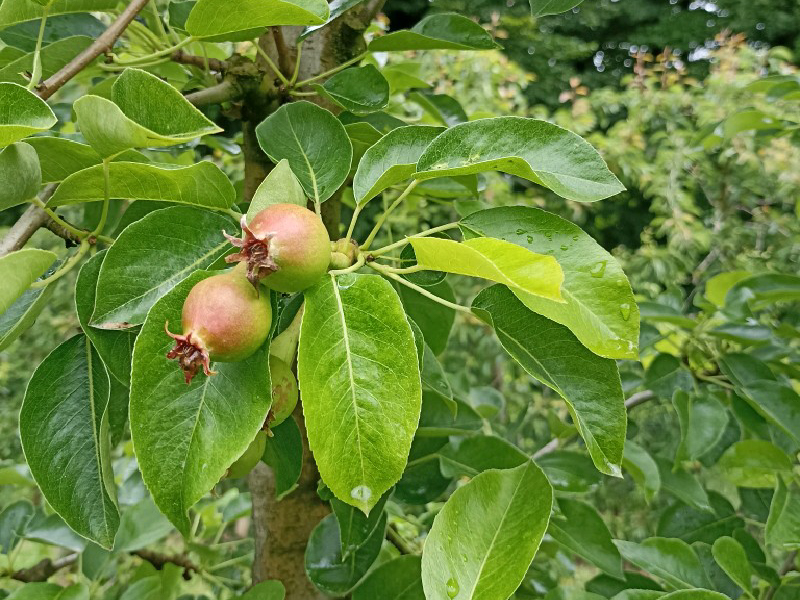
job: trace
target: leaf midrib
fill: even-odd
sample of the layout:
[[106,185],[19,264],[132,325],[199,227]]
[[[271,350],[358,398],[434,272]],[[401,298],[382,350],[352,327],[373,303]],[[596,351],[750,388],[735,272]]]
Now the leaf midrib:
[[508,506],[504,512],[496,531],[495,532],[483,559],[479,567],[477,576],[469,595],[469,598],[474,598],[474,594],[481,579],[481,575],[492,550],[513,504],[516,496],[525,478],[527,471],[530,467],[530,464],[528,464],[521,476],[511,496]]
[[349,333],[344,312],[343,305],[336,281],[335,276],[331,276],[331,284],[334,296],[337,303],[337,310],[339,315],[342,328],[350,386],[355,426],[355,435],[358,442],[356,445],[361,469],[361,484],[365,486],[366,478],[358,413],[358,404],[355,391],[356,386],[355,381],[352,362],[352,355],[349,338]]

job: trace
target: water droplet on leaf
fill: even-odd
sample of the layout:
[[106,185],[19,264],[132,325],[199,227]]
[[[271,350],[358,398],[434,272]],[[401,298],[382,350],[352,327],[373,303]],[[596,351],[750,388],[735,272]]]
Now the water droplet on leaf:
[[356,281],[356,275],[351,273],[349,274],[345,274],[340,276],[336,279],[338,287],[343,290],[347,289],[353,285]]
[[620,305],[620,310],[623,320],[627,321],[630,317],[631,313],[631,307],[629,303],[624,303]]
[[523,235],[527,233],[524,229],[520,228],[519,227],[516,231],[516,234],[519,235]]
[[579,240],[579,236],[578,235],[574,235],[572,239],[574,240],[572,241],[577,241]]
[[569,248],[569,246],[565,244],[562,244],[560,247],[561,250],[563,251],[567,251]]
[[528,237],[527,235],[527,241],[529,244],[533,243],[533,236],[529,235]]
[[450,599],[454,598],[458,595],[459,591],[459,587],[458,583],[454,578],[450,578],[446,583],[446,588],[447,594]]
[[605,271],[607,263],[607,261],[600,261],[593,266],[590,272],[591,276],[596,278],[600,278],[604,276]]
[[351,497],[356,500],[362,502],[368,502],[372,495],[372,490],[367,486],[361,485],[363,486],[357,486],[351,490]]

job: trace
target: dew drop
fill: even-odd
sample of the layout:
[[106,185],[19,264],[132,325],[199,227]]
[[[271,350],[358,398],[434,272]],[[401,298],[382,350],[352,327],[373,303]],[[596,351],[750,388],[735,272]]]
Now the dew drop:
[[567,251],[569,248],[569,246],[565,244],[562,244],[560,247],[561,250],[563,251]]
[[631,307],[629,303],[624,303],[620,305],[620,310],[623,320],[628,321],[630,317],[631,313]]
[[520,228],[516,230],[516,234],[519,235],[523,235],[527,233],[524,229]]
[[607,263],[607,261],[600,261],[593,266],[590,271],[591,276],[596,278],[600,278],[604,276],[605,271]]
[[372,495],[372,490],[368,486],[360,485],[362,486],[357,486],[351,490],[351,497],[356,500],[362,502],[368,502]]
[[459,591],[459,587],[458,583],[454,578],[450,578],[446,583],[446,588],[447,594],[450,599],[454,598],[458,595]]
[[548,240],[552,240],[553,236],[553,233],[551,232],[545,232],[545,236]]
[[578,235],[574,235],[572,239],[574,240],[572,241],[577,241],[579,240],[579,236]]
[[468,557],[467,555],[462,553],[461,556],[462,559],[464,563],[467,563],[468,561]]
[[532,244],[534,239],[533,236],[529,235],[527,237],[527,242],[530,244]]
[[356,275],[351,273],[338,276],[336,282],[338,286],[341,290],[347,289],[353,285],[356,281]]

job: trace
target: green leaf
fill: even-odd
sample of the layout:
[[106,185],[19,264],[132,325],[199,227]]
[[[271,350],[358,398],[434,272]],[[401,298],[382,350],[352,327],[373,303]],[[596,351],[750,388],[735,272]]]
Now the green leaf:
[[[39,156],[42,172],[42,183],[48,183],[61,182],[72,174],[102,163],[102,157],[88,145],[79,143],[66,138],[38,136],[26,139],[26,143],[33,147]],[[144,155],[132,150],[124,152],[113,160],[145,163],[150,161]]]
[[470,119],[459,102],[454,98],[445,94],[437,94],[418,92],[414,92],[409,95],[409,99],[417,103],[431,116],[441,124],[447,127],[466,122]]
[[122,514],[119,529],[115,538],[114,549],[115,553],[131,553],[158,542],[163,539],[174,530],[172,525],[158,509],[152,499],[148,497],[133,506],[127,508]]
[[631,476],[638,485],[643,488],[646,500],[650,502],[660,490],[661,486],[661,479],[657,464],[646,450],[631,440],[626,440],[624,451],[623,467]]
[[423,341],[424,347],[421,374],[423,389],[431,391],[441,396],[445,403],[449,406],[451,413],[455,416],[457,412],[457,406],[453,396],[453,392],[448,380],[445,372],[432,350]]
[[24,537],[26,539],[42,543],[65,548],[80,553],[85,549],[88,543],[86,539],[80,536],[71,529],[58,514],[52,514],[47,516],[42,512],[37,512],[32,519],[25,531]]
[[745,271],[733,271],[719,274],[708,280],[705,285],[705,297],[716,306],[720,308],[724,307],[727,293],[736,283],[751,276],[752,273]]
[[[0,29],[14,24],[41,18],[44,14],[43,5],[34,3],[27,0],[5,0],[0,6]],[[118,0],[55,0],[49,8],[48,15],[52,16],[60,14],[89,12],[96,11],[112,11],[117,8]]]
[[305,101],[283,105],[255,128],[260,146],[273,162],[277,163],[283,159],[287,159],[291,168],[308,196],[322,202],[330,198],[344,183],[349,173],[352,160],[352,145],[343,124],[327,110]]
[[23,87],[14,83],[0,83],[0,147],[7,146],[32,134],[48,130],[56,124],[57,120],[54,113],[47,104],[37,96]]
[[387,518],[384,512],[370,538],[346,559],[342,558],[339,525],[334,515],[327,515],[312,532],[306,549],[305,560],[306,573],[313,584],[328,595],[339,597],[348,593],[363,579],[378,556],[385,533]]
[[[623,590],[631,590],[631,594],[637,591],[655,591],[664,593],[661,588],[654,580],[639,573],[631,571],[625,571],[624,576],[624,580],[618,580],[603,574],[596,576],[585,584],[585,589],[590,592],[599,594],[608,598],[612,598],[616,597],[620,600],[624,600],[626,596],[618,596]],[[646,596],[638,597],[634,595],[628,600],[653,600],[653,596]]]
[[415,25],[412,29],[393,32],[383,36],[377,37],[369,44],[368,50],[372,52],[445,49],[460,50],[491,50],[499,47],[494,41],[489,33],[480,25],[468,18],[454,13],[445,13],[428,16]]
[[[440,355],[446,348],[455,319],[455,310],[431,300],[414,290],[402,285],[398,285],[397,290],[408,315],[419,327],[423,334],[425,342],[436,355]],[[428,287],[427,290],[437,296],[451,302],[456,301],[452,286],[445,280],[438,284]]]
[[709,582],[702,565],[694,550],[685,542],[678,539],[653,537],[648,539],[641,543],[637,543],[620,540],[614,542],[624,558],[640,568],[663,580],[673,587],[680,589],[709,586]]
[[726,297],[726,309],[739,302],[746,301],[753,310],[760,310],[770,306],[776,302],[793,301],[800,299],[800,276],[795,275],[772,273],[765,273],[744,279],[736,283],[729,291]]
[[186,142],[198,137],[223,131],[184,98],[177,89],[153,75],[142,70],[128,68],[114,82],[111,89],[111,100],[93,95],[82,96],[73,105],[81,131],[91,146],[102,156],[107,157],[132,148],[170,146]]
[[335,498],[329,502],[339,524],[341,547],[341,557],[346,560],[360,548],[374,535],[376,530],[383,521],[385,504],[391,492],[386,492],[367,517],[360,510]]
[[292,171],[288,160],[282,159],[258,187],[252,199],[247,212],[247,219],[249,223],[257,214],[272,204],[283,203],[289,203],[305,207],[307,203],[306,196],[297,178]]
[[456,445],[452,443],[444,447],[440,452],[440,457],[442,474],[446,477],[475,476],[489,469],[508,469],[516,467],[528,461],[528,456],[513,444],[500,437],[480,435],[463,439]]
[[38,157],[32,147],[25,143],[14,143],[0,150],[0,181],[14,182],[14,185],[7,185],[0,188],[0,210],[2,210],[28,202],[38,194],[42,182],[40,165]]
[[414,237],[408,238],[415,251],[418,263],[426,269],[482,278],[509,286],[517,290],[558,302],[564,302],[560,289],[565,276],[556,259],[550,256],[535,253],[527,249],[502,240],[491,238],[474,238],[463,242],[433,237]]
[[693,390],[693,379],[691,374],[678,358],[670,354],[663,353],[656,356],[647,368],[644,385],[658,396],[664,399],[671,399],[677,390],[682,390],[689,392]]
[[298,42],[304,40],[314,32],[330,23],[344,14],[348,10],[365,1],[366,0],[333,0],[330,4],[330,13],[324,24],[311,26],[305,28],[297,39]]
[[400,300],[389,283],[376,276],[349,274],[337,278],[327,277],[305,292],[306,304],[302,325],[298,356],[298,371],[309,442],[322,478],[337,498],[368,513],[381,497],[402,475],[421,410],[421,381],[414,339]]
[[642,319],[652,323],[667,323],[691,330],[696,326],[696,322],[692,319],[683,315],[680,311],[670,306],[653,302],[639,302],[640,315]]
[[548,531],[551,536],[570,551],[593,564],[612,577],[623,579],[622,561],[618,550],[612,541],[611,535],[602,518],[592,506],[578,501],[563,498],[558,501],[560,514],[551,519]]
[[783,451],[768,441],[751,439],[738,442],[732,445],[723,455],[717,464],[719,471],[734,485],[747,488],[774,488],[781,477],[790,475],[792,467],[792,461]]
[[[92,326],[104,329],[125,329],[143,323],[150,307],[176,284],[196,270],[209,267],[229,251],[230,245],[221,234],[224,229],[232,230],[235,226],[229,217],[188,207],[170,207],[151,213],[127,227],[108,251],[100,271],[97,298],[91,321]],[[165,260],[165,244],[168,248],[167,260]]]
[[672,537],[679,538],[688,543],[703,542],[712,545],[720,536],[733,535],[736,530],[744,526],[744,521],[736,513],[732,505],[721,495],[713,491],[708,494],[708,503],[710,508],[701,509],[679,502],[674,504],[663,512],[658,522],[657,533],[660,537]]
[[524,178],[544,186],[566,199],[592,203],[617,194],[625,188],[608,169],[602,158],[592,146],[578,135],[545,121],[516,117],[500,117],[469,122],[453,126],[434,140],[419,160],[416,177],[422,179],[471,174],[495,170]]
[[48,502],[77,533],[94,541],[105,548],[111,549],[119,522],[119,515],[109,453],[108,424],[109,377],[99,357],[86,336],[78,335],[60,345],[37,368],[28,386],[20,415],[20,437],[31,473]]
[[[105,31],[106,26],[92,15],[84,13],[85,14],[73,14],[48,17],[45,26],[42,45],[46,46],[61,39],[77,35],[84,35],[88,37],[97,38]],[[41,20],[18,24],[0,31],[0,39],[9,46],[19,49],[24,52],[34,52],[36,47],[40,28]]]
[[731,537],[725,536],[718,539],[714,542],[712,550],[714,558],[719,565],[732,580],[747,593],[747,595],[752,597],[751,589],[752,585],[752,568],[744,549],[740,543]]
[[416,171],[417,162],[429,145],[444,129],[439,127],[417,126],[398,127],[389,132],[368,149],[359,163],[353,182],[353,191],[358,204],[363,205],[389,187],[410,179]]
[[793,482],[789,488],[779,478],[777,487],[771,504],[770,511],[766,526],[766,540],[768,544],[788,550],[800,550],[800,489]]
[[353,600],[374,600],[378,598],[385,600],[425,600],[422,582],[421,567],[421,557],[414,555],[404,555],[382,564],[368,574],[366,578],[353,592]]
[[[213,162],[201,161],[187,167],[123,162],[114,162],[109,165],[110,183],[110,197],[115,199],[164,201],[220,210],[227,209],[234,204],[236,197],[234,187],[223,172]],[[105,200],[105,184],[102,164],[72,174],[66,178],[56,191],[48,205],[53,207]]]
[[542,468],[550,482],[556,490],[575,493],[584,493],[592,490],[601,482],[601,476],[595,468],[591,459],[583,454],[567,451],[555,451],[536,458],[536,462]]
[[353,147],[353,155],[351,163],[350,174],[352,177],[356,172],[357,168],[366,151],[379,140],[383,135],[371,124],[364,122],[358,122],[345,125],[345,129]]
[[675,458],[676,463],[687,460],[696,460],[715,447],[725,432],[729,419],[728,411],[721,402],[712,396],[691,396],[682,390],[677,390],[674,395],[672,401],[679,419],[681,431],[681,440]]
[[187,32],[197,38],[209,37],[271,26],[286,25],[323,25],[331,14],[326,0],[239,0],[235,11],[230,11],[230,4],[225,0],[199,0],[190,14],[186,24]]
[[742,354],[726,354],[719,359],[719,366],[724,375],[736,386],[737,391],[757,413],[791,437],[796,443],[800,444],[800,412],[796,409],[800,403],[800,396],[790,385],[781,383],[765,363],[750,355]]
[[[481,429],[483,422],[480,416],[467,404],[457,399],[451,400],[436,392],[425,390],[423,394],[422,408],[417,433],[418,437],[446,437],[452,435],[471,435],[476,433]],[[455,412],[452,408],[455,403]]]
[[729,597],[718,592],[705,589],[690,589],[686,590],[680,590],[661,596],[659,600],[730,600]]
[[493,327],[504,348],[531,375],[561,395],[567,403],[570,413],[584,440],[595,464],[601,472],[620,477],[626,428],[626,413],[622,388],[616,363],[612,360],[599,357],[585,348],[566,327],[553,322],[529,310],[504,286],[493,286],[481,292],[473,302],[473,311]]
[[355,114],[366,114],[378,111],[386,107],[389,102],[390,91],[388,82],[377,68],[371,64],[360,68],[351,68],[340,72],[327,79],[323,85],[316,84],[313,86],[315,90],[343,108]]
[[88,326],[95,306],[98,277],[107,251],[101,251],[90,258],[81,268],[75,286],[75,299],[78,318],[81,327],[90,340],[106,366],[109,372],[119,382],[128,388],[130,381],[131,359],[136,333],[129,331],[104,330]]
[[0,513],[0,553],[10,555],[24,535],[24,532],[34,513],[33,505],[28,500],[19,500],[5,506]]
[[475,387],[471,387],[466,401],[485,419],[490,419],[497,415],[506,405],[505,397],[497,388],[490,386],[479,386]]
[[554,214],[531,207],[502,207],[472,213],[460,222],[460,226],[467,236],[481,235],[501,239],[524,247],[533,252],[553,256],[564,271],[564,281],[560,290],[565,303],[558,303],[528,294],[514,292],[530,309],[568,327],[585,346],[596,354],[607,358],[626,359],[637,359],[639,338],[639,318],[637,305],[629,282],[617,261],[588,235],[575,225]]
[[669,492],[682,501],[700,510],[707,511],[711,511],[708,495],[696,477],[687,471],[679,467],[674,467],[672,462],[661,457],[657,457],[656,462],[658,466],[662,488]]
[[274,581],[266,581],[256,584],[241,596],[239,600],[284,600],[285,596],[285,588],[281,582],[272,580]]
[[535,18],[562,13],[570,10],[581,4],[584,0],[530,0],[532,15]]
[[301,433],[295,420],[290,417],[278,426],[271,428],[272,436],[268,438],[264,454],[262,460],[273,469],[275,480],[275,490],[276,500],[279,501],[295,489],[301,474],[303,463],[303,450]]
[[[42,73],[42,78],[46,80],[60,70],[78,54],[82,52],[91,45],[93,38],[83,35],[74,35],[54,42],[42,48],[40,58]],[[27,86],[28,80],[25,74],[32,71],[34,63],[35,53],[30,52],[4,65],[0,70],[0,82],[7,82]]]
[[422,562],[422,574],[425,596],[429,600],[505,600],[515,591],[523,579],[547,529],[553,502],[553,491],[543,472],[531,460],[513,469],[486,471],[455,491],[438,514],[426,539]]
[[[217,375],[196,377],[187,387],[179,365],[165,357],[174,344],[164,331],[165,322],[180,323],[183,302],[193,286],[214,273],[196,272],[183,281],[152,306],[135,344],[131,378],[130,413],[132,441],[143,479],[156,504],[185,537],[189,534],[188,510],[214,487],[232,463],[243,454],[263,424],[272,401],[267,351],[263,348],[246,360],[235,363],[212,363],[212,369]],[[230,404],[235,398],[235,411]]]
[[50,268],[57,258],[55,254],[49,251],[27,248],[0,257],[0,279],[4,282],[0,289],[0,314],[5,313],[30,286],[34,282]]

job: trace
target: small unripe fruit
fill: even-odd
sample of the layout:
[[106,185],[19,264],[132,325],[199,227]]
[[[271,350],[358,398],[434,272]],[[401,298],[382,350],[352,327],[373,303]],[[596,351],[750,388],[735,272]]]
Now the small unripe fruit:
[[334,270],[346,269],[354,264],[357,258],[359,249],[358,244],[355,240],[343,238],[331,244],[332,251],[331,255],[330,268]]
[[255,467],[261,459],[264,453],[267,442],[267,432],[260,430],[244,454],[229,467],[227,474],[227,478],[242,478],[247,476]]
[[241,223],[245,238],[240,239],[224,234],[232,244],[241,249],[239,253],[226,257],[227,262],[244,262],[247,266],[247,277],[255,285],[259,280],[268,287],[279,292],[290,293],[302,291],[315,283],[327,272],[331,257],[331,245],[325,226],[315,213],[299,205],[283,203],[271,205],[257,214],[248,225],[244,216]]
[[299,394],[297,381],[288,364],[275,356],[270,356],[269,364],[272,384],[272,397],[273,401],[270,413],[271,417],[270,426],[274,427],[285,421],[293,412],[298,402]]
[[213,276],[203,280],[194,286],[185,300],[182,311],[182,335],[176,335],[169,332],[168,323],[164,326],[167,332],[176,342],[176,347],[167,354],[168,359],[178,359],[188,384],[201,368],[206,375],[211,375],[210,362],[238,362],[251,356],[267,340],[272,320],[272,311],[269,294],[261,293],[251,285],[240,267],[230,272]]

